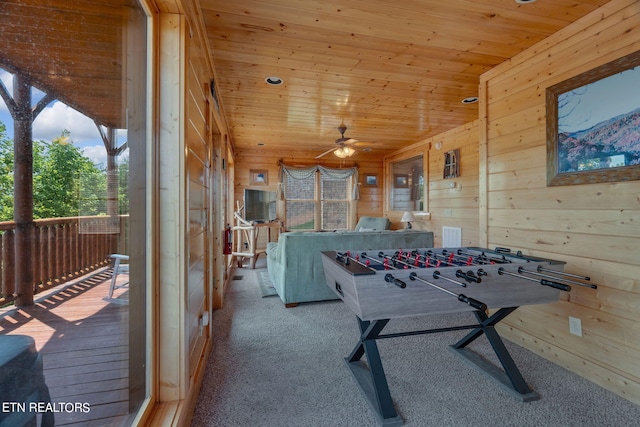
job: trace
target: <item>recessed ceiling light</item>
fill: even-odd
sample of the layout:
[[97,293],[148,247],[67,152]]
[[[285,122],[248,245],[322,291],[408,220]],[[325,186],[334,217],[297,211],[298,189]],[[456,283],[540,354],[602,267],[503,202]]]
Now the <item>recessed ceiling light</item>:
[[462,100],[463,105],[464,104],[468,104],[477,103],[479,100],[479,98],[474,96],[475,97],[468,97]]
[[365,152],[371,152],[372,150],[371,148],[367,147],[365,148],[363,148],[362,151]]
[[283,80],[280,78],[275,76],[271,76],[266,78],[265,77],[265,82],[270,85],[279,85],[283,84]]
[[262,142],[258,142],[257,145],[258,146],[263,146],[266,144]]
[[516,3],[521,4],[526,4],[533,3],[537,0],[515,0]]

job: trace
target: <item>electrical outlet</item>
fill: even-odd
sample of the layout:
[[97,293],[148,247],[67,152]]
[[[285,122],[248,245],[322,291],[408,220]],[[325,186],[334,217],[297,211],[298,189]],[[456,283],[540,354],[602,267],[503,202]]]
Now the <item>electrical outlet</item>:
[[582,334],[581,319],[573,317],[569,317],[569,332],[574,335],[582,337]]

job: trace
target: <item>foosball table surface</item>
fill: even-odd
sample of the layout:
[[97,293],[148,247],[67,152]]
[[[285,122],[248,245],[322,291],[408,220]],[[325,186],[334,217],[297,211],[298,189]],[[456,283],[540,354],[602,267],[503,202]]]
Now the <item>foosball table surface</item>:
[[463,303],[461,296],[483,303],[488,309],[550,303],[557,301],[562,288],[561,284],[543,277],[563,270],[564,262],[472,247],[460,248],[422,248],[410,250],[369,250],[344,252],[336,251],[323,251],[322,258],[327,284],[361,320],[385,319],[419,315],[474,311],[476,307]]

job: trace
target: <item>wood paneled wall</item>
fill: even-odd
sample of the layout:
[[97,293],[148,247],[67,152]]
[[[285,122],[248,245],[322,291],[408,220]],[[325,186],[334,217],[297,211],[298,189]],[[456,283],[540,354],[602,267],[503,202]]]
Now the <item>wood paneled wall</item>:
[[[460,227],[462,231],[462,246],[477,246],[479,242],[479,214],[478,175],[479,171],[478,144],[478,120],[431,138],[427,139],[385,158],[385,170],[393,162],[422,154],[426,160],[425,174],[427,185],[426,193],[428,217],[421,217],[413,224],[414,228],[432,231],[434,235],[434,245],[439,248],[442,244],[442,226]],[[445,152],[458,149],[460,154],[460,175],[456,178],[443,179]],[[391,219],[394,229],[405,228],[400,221],[403,212],[387,210],[385,214]]]
[[[461,227],[462,246],[477,246],[479,242],[478,177],[478,120],[468,124],[457,128],[431,139],[430,143],[428,181],[430,222],[428,228],[434,232],[434,243],[437,247],[442,245],[442,226]],[[444,152],[459,149],[460,175],[456,178],[443,179],[444,165]]]
[[211,244],[210,222],[211,210],[211,153],[212,149],[211,126],[209,81],[210,72],[201,52],[207,52],[199,38],[191,36],[187,40],[187,59],[185,108],[186,187],[187,224],[183,225],[189,228],[186,233],[187,268],[186,305],[185,310],[187,323],[189,372],[190,378],[194,375],[200,359],[204,353],[204,348],[209,328],[200,326],[202,314],[209,311],[210,302],[211,258],[212,252],[216,250]]
[[[487,102],[481,107],[480,128],[480,208],[481,228],[486,227],[486,237],[482,236],[480,244],[487,247],[501,246],[522,249],[525,253],[567,261],[565,271],[587,275],[600,287],[596,290],[575,286],[559,303],[521,308],[507,318],[500,330],[503,335],[521,345],[640,405],[640,268],[640,196],[639,181],[551,187],[546,187],[545,88],[640,49],[640,7],[636,0],[614,0],[588,16],[482,76],[480,88],[481,99]],[[581,319],[583,337],[569,334],[569,316]]]
[[[283,164],[302,167],[317,164],[337,168],[342,166],[347,167],[352,167],[357,164],[359,173],[359,183],[363,182],[365,173],[378,174],[379,182],[377,187],[370,187],[360,186],[360,199],[357,204],[357,218],[364,216],[383,216],[383,203],[382,160],[372,155],[367,155],[360,153],[342,162],[338,159],[334,160],[330,154],[319,160],[313,160],[307,152],[291,152],[284,156],[280,153],[260,148],[249,151],[239,151],[235,157],[235,183],[234,200],[243,205],[244,189],[248,188],[272,191],[277,191],[279,179],[279,170],[278,161],[282,160]],[[250,185],[250,170],[268,170],[268,185],[255,186]],[[278,219],[284,219],[280,211]]]

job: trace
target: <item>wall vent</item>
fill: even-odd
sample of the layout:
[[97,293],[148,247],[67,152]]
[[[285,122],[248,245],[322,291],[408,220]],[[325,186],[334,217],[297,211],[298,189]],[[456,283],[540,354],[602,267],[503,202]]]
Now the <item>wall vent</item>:
[[462,247],[461,238],[461,227],[454,227],[442,226],[442,247],[446,248],[449,247]]

